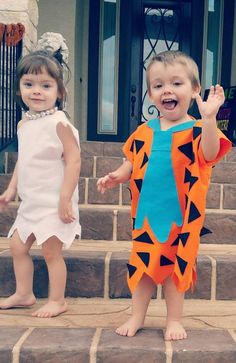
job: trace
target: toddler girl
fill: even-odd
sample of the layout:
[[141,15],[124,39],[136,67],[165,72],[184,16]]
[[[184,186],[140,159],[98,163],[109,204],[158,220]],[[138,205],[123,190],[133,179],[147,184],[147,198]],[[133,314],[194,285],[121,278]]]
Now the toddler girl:
[[37,51],[29,54],[22,58],[18,64],[16,72],[16,94],[20,103],[26,112],[23,118],[18,125],[18,159],[11,180],[7,189],[0,197],[0,203],[2,207],[14,199],[17,192],[21,200],[16,219],[9,232],[10,242],[10,248],[13,258],[14,271],[16,280],[16,290],[14,294],[3,301],[0,305],[1,310],[19,306],[32,306],[36,301],[33,291],[33,263],[29,251],[35,240],[42,246],[42,252],[47,266],[49,278],[49,295],[48,302],[31,315],[38,317],[47,318],[59,315],[67,310],[67,304],[64,298],[67,272],[62,253],[62,247],[69,248],[76,235],[81,235],[78,207],[78,183],[80,171],[80,149],[78,132],[69,122],[63,110],[66,94],[66,90],[63,81],[63,70],[58,51],[56,59],[51,52]]

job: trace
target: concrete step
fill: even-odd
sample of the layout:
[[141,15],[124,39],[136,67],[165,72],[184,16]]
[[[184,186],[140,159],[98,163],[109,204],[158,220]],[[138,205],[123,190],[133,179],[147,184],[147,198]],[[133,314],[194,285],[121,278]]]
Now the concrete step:
[[213,308],[208,302],[196,301],[185,301],[183,322],[188,334],[188,339],[175,342],[164,342],[163,338],[166,312],[164,301],[151,301],[148,311],[144,327],[132,338],[121,337],[115,334],[114,329],[129,318],[131,312],[129,300],[103,301],[99,299],[68,299],[69,307],[67,312],[52,319],[41,319],[31,317],[31,311],[45,302],[39,301],[33,309],[14,309],[0,312],[0,363],[25,362],[36,363],[46,362],[59,363],[141,363],[145,362],[154,363],[236,363],[236,319],[234,302],[215,302]]
[[[126,281],[127,269],[126,265],[128,261],[131,247],[131,242],[116,243],[111,241],[76,241],[70,251],[64,251],[64,255],[67,266],[68,273],[66,295],[70,297],[99,297],[106,299],[130,298],[130,293]],[[190,299],[201,299],[208,300],[213,302],[217,300],[236,300],[236,287],[235,283],[236,277],[236,246],[228,246],[216,245],[212,246],[202,245],[198,259],[198,281],[194,293],[188,291],[185,298]],[[0,255],[0,297],[8,296],[14,292],[15,288],[15,281],[13,271],[12,260],[6,239],[0,239],[1,250]],[[34,280],[34,290],[37,297],[42,298],[46,297],[48,293],[48,278],[46,266],[39,247],[31,249],[31,254],[33,258],[35,271]],[[162,290],[160,285],[152,298],[162,300]]]
[[[84,239],[124,241],[131,239],[130,206],[112,205],[86,205],[80,204],[80,217],[82,228],[82,238]],[[213,232],[201,238],[202,243],[227,244],[236,244],[236,210],[220,209],[219,210],[207,209],[205,221],[204,225]],[[0,236],[6,236],[11,226],[15,219],[17,210],[19,203],[15,202],[10,204],[4,212],[5,213],[0,213]]]

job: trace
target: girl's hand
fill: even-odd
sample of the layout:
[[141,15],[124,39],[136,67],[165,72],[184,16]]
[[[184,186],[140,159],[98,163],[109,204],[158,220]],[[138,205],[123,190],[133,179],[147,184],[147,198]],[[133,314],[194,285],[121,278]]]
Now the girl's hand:
[[103,194],[104,194],[107,189],[109,189],[113,188],[118,184],[120,183],[120,179],[118,174],[115,172],[111,172],[105,176],[98,179],[97,184],[97,190]]
[[0,195],[0,212],[2,212],[7,205],[13,200],[15,199],[16,194],[16,190],[11,188],[9,188],[5,190],[3,194]]
[[67,200],[62,198],[60,198],[59,207],[58,211],[60,219],[66,224],[71,223],[75,220],[75,217],[72,208],[72,204],[71,200]]
[[225,99],[225,97],[223,87],[217,84],[216,86],[212,86],[210,87],[210,91],[208,97],[206,101],[203,101],[200,95],[196,94],[195,98],[198,106],[199,111],[201,115],[202,119],[208,119],[215,118],[219,110],[220,106],[224,103]]

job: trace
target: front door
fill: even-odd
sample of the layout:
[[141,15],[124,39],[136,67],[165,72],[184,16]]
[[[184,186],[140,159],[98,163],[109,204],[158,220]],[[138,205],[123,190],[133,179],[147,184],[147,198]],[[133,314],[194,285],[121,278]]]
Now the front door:
[[88,140],[113,141],[124,141],[137,125],[157,115],[157,109],[148,101],[145,77],[145,71],[148,63],[154,54],[166,50],[182,50],[189,54],[191,50],[192,29],[191,22],[192,0],[183,1],[131,0],[91,0],[90,5],[90,38],[89,71],[88,124]]

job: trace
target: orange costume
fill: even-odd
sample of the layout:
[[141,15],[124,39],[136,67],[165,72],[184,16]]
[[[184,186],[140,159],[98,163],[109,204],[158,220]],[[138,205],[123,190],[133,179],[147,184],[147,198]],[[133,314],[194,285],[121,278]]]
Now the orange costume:
[[194,287],[196,280],[196,259],[201,235],[205,233],[203,225],[205,212],[206,196],[210,180],[212,166],[220,160],[231,147],[231,143],[219,129],[220,145],[220,150],[215,160],[209,162],[205,161],[200,145],[201,135],[201,121],[189,121],[180,125],[176,125],[165,131],[160,130],[160,119],[153,119],[137,128],[133,134],[127,140],[123,148],[124,154],[133,166],[130,182],[131,196],[131,215],[133,222],[133,228],[132,232],[133,246],[128,267],[128,284],[132,293],[145,272],[156,284],[163,283],[167,277],[171,276],[178,290],[183,292]]

